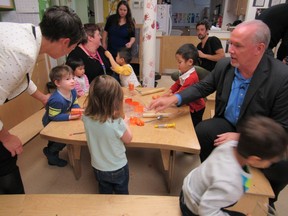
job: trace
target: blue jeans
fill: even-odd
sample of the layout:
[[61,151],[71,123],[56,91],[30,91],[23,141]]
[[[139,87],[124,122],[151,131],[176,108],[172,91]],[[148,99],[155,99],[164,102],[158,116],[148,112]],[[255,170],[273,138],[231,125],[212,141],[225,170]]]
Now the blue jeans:
[[114,194],[112,193],[119,194],[129,194],[128,188],[129,178],[129,171],[128,164],[125,165],[125,166],[115,171],[101,171],[94,168],[93,168],[96,179],[98,181],[99,189],[99,193],[102,194]]

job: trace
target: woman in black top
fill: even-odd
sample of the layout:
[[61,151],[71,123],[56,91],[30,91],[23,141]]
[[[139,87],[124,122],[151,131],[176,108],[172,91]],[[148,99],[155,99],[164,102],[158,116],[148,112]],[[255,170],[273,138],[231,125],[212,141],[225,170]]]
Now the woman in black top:
[[127,1],[120,1],[117,6],[117,9],[116,14],[114,14],[108,17],[104,30],[103,34],[103,38],[102,42],[105,49],[109,50],[113,57],[115,58],[119,49],[124,47],[131,48],[133,44],[135,41],[135,26],[134,22],[132,18],[131,11],[129,5]]
[[90,23],[84,25],[84,29],[86,34],[80,44],[72,51],[70,53],[67,60],[70,58],[79,58],[83,60],[85,67],[85,73],[88,78],[89,82],[90,84],[94,78],[100,75],[106,74],[111,75],[113,74],[113,71],[110,69],[111,65],[108,58],[104,55],[105,50],[101,45],[101,41],[100,28],[99,26],[95,24]]

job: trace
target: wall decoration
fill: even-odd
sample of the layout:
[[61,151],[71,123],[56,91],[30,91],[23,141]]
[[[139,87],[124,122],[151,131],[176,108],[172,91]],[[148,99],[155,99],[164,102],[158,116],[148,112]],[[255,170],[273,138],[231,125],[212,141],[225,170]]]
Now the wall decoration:
[[255,18],[256,18],[267,8],[257,8],[256,11]]
[[267,6],[271,7],[275,5],[277,5],[281,3],[281,0],[269,0],[269,5]]
[[253,7],[263,7],[265,3],[265,0],[254,0],[253,5]]

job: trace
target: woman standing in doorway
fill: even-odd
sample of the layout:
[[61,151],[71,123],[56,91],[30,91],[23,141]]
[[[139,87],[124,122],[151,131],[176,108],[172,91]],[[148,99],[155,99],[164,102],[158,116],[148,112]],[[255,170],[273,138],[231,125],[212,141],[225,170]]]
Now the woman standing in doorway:
[[121,0],[118,4],[116,14],[114,14],[108,17],[107,20],[102,37],[102,41],[103,47],[109,51],[111,51],[110,52],[114,58],[116,58],[118,50],[123,47],[131,48],[133,44],[135,41],[135,26],[134,22],[132,18],[131,11],[128,2],[124,0]]

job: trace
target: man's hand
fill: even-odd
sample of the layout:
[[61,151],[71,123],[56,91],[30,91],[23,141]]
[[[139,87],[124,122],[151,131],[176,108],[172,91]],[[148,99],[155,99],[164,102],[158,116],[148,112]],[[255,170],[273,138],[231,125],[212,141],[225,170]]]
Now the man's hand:
[[9,133],[6,129],[3,128],[0,133],[0,139],[3,144],[4,147],[10,152],[12,157],[14,157],[17,153],[17,155],[22,153],[23,152],[23,148],[22,143],[18,137]]
[[238,141],[239,139],[240,134],[235,132],[229,132],[225,133],[222,134],[216,136],[218,137],[214,140],[214,146],[218,146],[228,141],[233,140]]
[[148,107],[149,109],[153,109],[157,112],[161,111],[167,108],[172,105],[175,105],[178,101],[177,97],[174,95],[170,96],[164,96],[154,100],[150,103]]
[[202,51],[198,50],[198,54],[200,58],[205,58],[205,55]]
[[45,106],[48,101],[49,97],[50,99],[51,94],[46,94],[46,95],[41,92],[37,89],[31,96],[40,101]]

